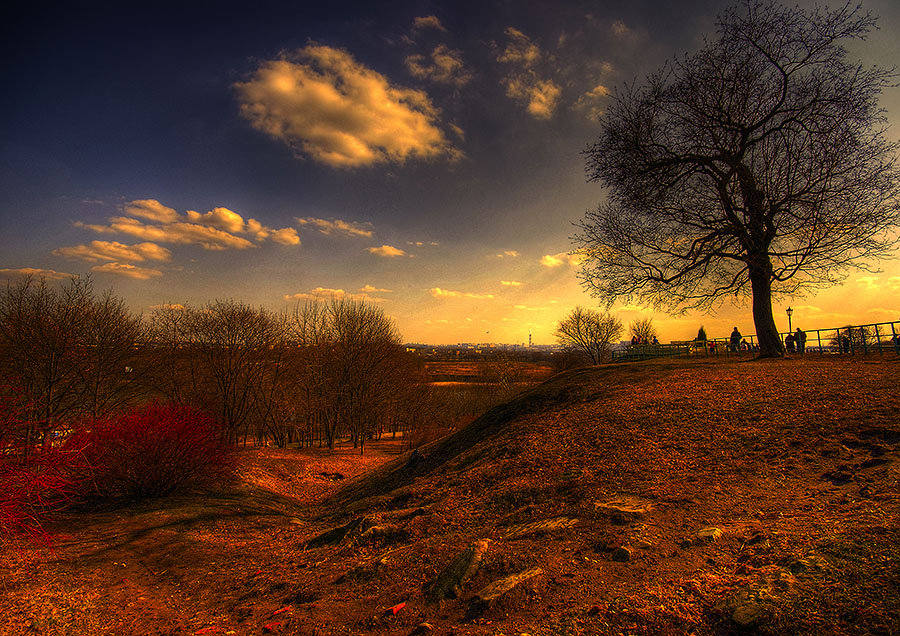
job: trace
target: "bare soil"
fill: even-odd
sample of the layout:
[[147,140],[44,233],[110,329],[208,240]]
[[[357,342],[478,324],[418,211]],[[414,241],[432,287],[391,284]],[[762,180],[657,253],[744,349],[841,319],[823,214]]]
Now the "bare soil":
[[[362,457],[350,446],[334,451],[242,448],[239,478],[216,491],[109,510],[72,510],[52,522],[53,550],[12,542],[0,546],[0,634],[506,634],[899,634],[900,627],[900,360],[810,357],[778,361],[674,361],[631,364],[569,371],[493,410],[454,435],[419,449],[415,457],[390,440],[368,444]],[[481,539],[489,540],[481,564],[459,588],[458,598],[430,599],[431,584],[464,549]],[[524,577],[490,602],[480,600],[512,574]]]

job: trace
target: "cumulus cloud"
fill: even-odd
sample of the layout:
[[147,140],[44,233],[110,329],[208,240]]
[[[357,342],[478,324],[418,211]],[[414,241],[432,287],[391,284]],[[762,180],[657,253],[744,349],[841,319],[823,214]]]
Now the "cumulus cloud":
[[436,287],[429,290],[433,297],[438,298],[476,299],[493,299],[495,295],[489,294],[483,294],[467,292],[463,292],[454,290],[447,290],[437,287]]
[[145,280],[156,277],[162,276],[161,270],[140,267],[127,263],[110,262],[92,268],[93,272],[109,273],[119,275],[138,280]]
[[59,248],[53,251],[54,255],[84,260],[89,262],[110,261],[141,262],[146,260],[165,261],[171,260],[171,253],[168,249],[151,242],[147,242],[130,245],[123,244],[118,242],[98,241],[93,241],[88,245],[82,245]]
[[434,48],[429,57],[419,54],[410,55],[405,60],[405,64],[408,71],[414,77],[439,83],[462,87],[472,79],[472,73],[465,68],[460,51],[450,49],[442,44]]
[[887,284],[887,288],[894,290],[900,290],[900,276],[893,276],[888,279]]
[[501,283],[502,286],[515,287],[519,287],[523,285],[523,283],[518,281],[512,281],[502,280]]
[[368,284],[359,289],[359,292],[366,294],[375,293],[391,293],[393,290],[381,288],[377,288]]
[[369,247],[366,251],[373,254],[384,257],[392,258],[405,256],[409,255],[404,250],[388,245],[383,245],[379,247]]
[[319,45],[309,45],[291,55],[261,63],[249,80],[234,85],[240,100],[240,111],[253,127],[290,146],[297,154],[334,167],[359,167],[388,162],[403,163],[412,159],[457,158],[462,155],[451,145],[438,125],[439,112],[424,92],[390,84],[385,76],[360,64],[345,50]]
[[553,114],[560,98],[561,90],[559,86],[551,80],[539,79],[532,72],[511,77],[506,80],[506,95],[525,104],[527,112],[538,119],[549,119]]
[[537,119],[549,119],[556,110],[562,90],[554,81],[540,76],[536,68],[543,57],[539,47],[535,44],[524,33],[510,26],[505,32],[507,37],[507,46],[497,57],[498,62],[509,65],[512,70],[504,81],[507,96],[525,105],[527,112]]
[[869,290],[879,289],[881,286],[880,282],[880,278],[876,276],[864,276],[856,279],[857,284],[862,287]]
[[30,276],[37,279],[43,278],[47,280],[61,280],[74,277],[71,274],[60,272],[50,269],[32,268],[26,267],[24,268],[6,268],[0,269],[0,277],[8,280],[16,278],[22,278]]
[[515,250],[507,250],[503,252],[496,254],[495,257],[499,259],[512,258],[516,258],[520,256],[519,252]]
[[[252,218],[245,221],[241,215],[227,208],[217,207],[205,213],[189,210],[183,215],[153,199],[133,201],[124,205],[123,210],[128,216],[113,217],[104,225],[76,222],[76,227],[83,227],[102,234],[125,234],[154,243],[198,245],[207,250],[248,249],[258,246],[250,239],[257,241],[269,240],[285,245],[300,245],[300,240],[295,228],[273,229]],[[116,244],[122,248],[133,247],[119,244],[107,243],[105,248],[110,249]],[[143,258],[149,258],[148,248],[144,249]],[[158,247],[158,253],[168,253],[167,249]],[[147,223],[140,219],[154,221]],[[82,258],[87,252],[82,250]],[[134,258],[124,260],[140,260]]]
[[349,236],[370,238],[375,234],[370,223],[363,223],[349,222],[337,219],[325,219],[310,217],[296,218],[300,226],[308,226],[326,235],[341,234]]

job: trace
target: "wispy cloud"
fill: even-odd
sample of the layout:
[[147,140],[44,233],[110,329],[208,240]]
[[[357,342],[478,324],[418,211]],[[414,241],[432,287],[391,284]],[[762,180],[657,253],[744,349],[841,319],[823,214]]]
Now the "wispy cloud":
[[419,79],[423,79],[438,83],[452,85],[460,88],[466,85],[473,77],[472,73],[466,68],[460,51],[450,49],[442,44],[435,47],[429,57],[419,54],[410,55],[405,60],[406,68],[411,75]]
[[381,288],[377,288],[368,284],[359,289],[360,293],[368,294],[375,293],[391,293],[393,290]]
[[24,268],[6,268],[0,269],[0,277],[7,280],[31,276],[37,279],[42,278],[49,280],[60,280],[72,278],[72,274],[60,272],[50,269],[32,268],[26,267]]
[[545,254],[540,260],[541,265],[550,268],[560,267],[564,265],[569,265],[575,267],[581,264],[584,258],[585,257],[578,253],[563,252],[553,254]]
[[600,84],[583,94],[575,103],[573,107],[577,110],[583,111],[588,119],[595,121],[601,117],[605,111],[605,106],[610,94],[609,90],[605,85]]
[[506,47],[498,56],[496,60],[509,66],[511,71],[504,81],[507,96],[525,105],[527,112],[537,119],[549,119],[554,113],[560,99],[561,89],[553,80],[540,76],[537,67],[544,56],[539,47],[524,33],[512,27],[508,27],[505,32],[507,39]]
[[92,268],[93,272],[107,273],[119,275],[138,280],[146,280],[157,277],[162,276],[163,272],[156,269],[145,268],[136,266],[129,263],[110,262]]
[[452,146],[438,125],[439,112],[425,92],[391,84],[385,76],[359,63],[345,50],[319,45],[310,45],[280,59],[263,62],[248,81],[234,84],[240,100],[240,111],[253,127],[288,145],[299,155],[336,167],[358,167],[388,162],[403,163],[411,159],[458,158],[462,154]]
[[517,258],[521,255],[518,251],[514,250],[508,250],[501,253],[496,254],[495,257],[499,259],[512,258]]
[[389,245],[383,245],[379,247],[370,247],[365,250],[371,253],[383,257],[392,258],[408,256],[407,252],[399,248]]
[[343,298],[346,294],[343,289],[317,287],[306,292],[301,292],[293,294],[284,294],[283,299],[287,301],[306,300],[315,300],[313,301],[327,300],[333,298]]
[[416,30],[435,29],[446,33],[446,29],[437,16],[433,15],[428,16],[423,16],[414,18],[414,29]]
[[513,287],[519,287],[523,286],[523,283],[519,281],[515,281],[501,280],[501,284],[502,286]]
[[170,261],[172,256],[170,250],[151,242],[147,242],[130,245],[123,244],[118,242],[98,241],[93,241],[88,245],[81,245],[69,247],[62,247],[53,251],[54,255],[84,260],[89,262],[112,261],[140,262],[149,260],[160,261]]
[[337,219],[325,219],[310,217],[297,218],[298,224],[302,226],[308,226],[315,229],[321,233],[327,235],[337,234],[355,237],[360,237],[369,238],[373,236],[374,232],[370,223],[364,223],[350,222]]
[[491,294],[484,294],[468,292],[464,292],[453,290],[447,290],[437,287],[430,289],[430,292],[434,298],[474,299],[492,299],[496,297]]

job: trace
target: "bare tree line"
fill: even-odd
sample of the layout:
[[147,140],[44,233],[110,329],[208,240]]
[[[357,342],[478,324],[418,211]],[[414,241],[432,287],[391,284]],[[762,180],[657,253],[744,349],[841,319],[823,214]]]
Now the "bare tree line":
[[338,440],[348,438],[362,451],[367,441],[384,433],[412,432],[437,414],[421,361],[404,350],[395,324],[378,306],[344,299],[301,304],[281,314],[233,301],[213,301],[203,306],[169,305],[155,309],[149,317],[134,316],[111,292],[96,294],[91,278],[74,278],[56,287],[30,277],[0,292],[0,378],[6,406],[13,404],[24,427],[16,433],[26,449],[48,443],[54,434],[81,417],[98,417],[154,398],[199,407],[216,418],[229,442],[270,440],[281,447],[292,443],[333,447]]

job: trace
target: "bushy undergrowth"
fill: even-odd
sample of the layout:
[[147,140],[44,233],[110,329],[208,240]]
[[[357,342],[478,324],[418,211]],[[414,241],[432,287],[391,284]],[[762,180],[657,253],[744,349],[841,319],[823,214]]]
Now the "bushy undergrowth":
[[69,470],[76,458],[70,453],[51,450],[29,457],[26,461],[7,457],[0,465],[0,536],[24,536],[46,542],[49,538],[42,525],[47,513],[69,503],[77,490]]
[[67,448],[78,449],[83,457],[76,474],[85,497],[98,496],[102,498],[132,500],[166,496],[215,483],[228,475],[232,468],[232,448],[224,441],[220,430],[209,416],[193,408],[168,404],[151,404],[118,416],[86,422],[66,443]]

